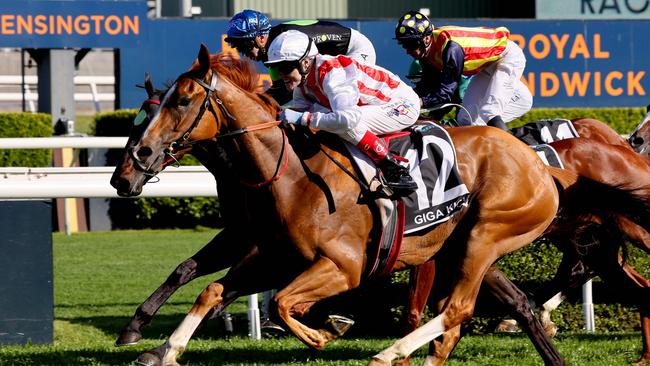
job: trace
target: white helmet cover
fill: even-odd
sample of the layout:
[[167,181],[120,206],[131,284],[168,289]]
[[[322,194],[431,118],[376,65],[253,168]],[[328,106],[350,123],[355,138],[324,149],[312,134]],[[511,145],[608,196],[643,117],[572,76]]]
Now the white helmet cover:
[[318,52],[317,48],[313,45],[311,40],[306,34],[296,30],[289,30],[282,33],[275,38],[270,45],[267,53],[269,61],[265,62],[266,65],[276,63],[287,61],[299,61],[306,57],[310,57],[316,55]]

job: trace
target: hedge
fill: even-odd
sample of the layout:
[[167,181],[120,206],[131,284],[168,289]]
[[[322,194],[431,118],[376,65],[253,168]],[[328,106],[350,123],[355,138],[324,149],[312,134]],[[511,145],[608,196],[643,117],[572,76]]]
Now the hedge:
[[[52,120],[51,115],[40,113],[0,113],[0,137],[49,137],[53,135]],[[51,166],[52,155],[52,151],[47,149],[0,149],[0,166],[7,167],[46,167]]]
[[[358,321],[350,333],[382,333],[389,329],[395,329],[375,320],[388,319],[398,325],[406,301],[408,272],[400,272],[389,278],[375,279],[362,288],[317,305],[311,313],[311,317],[323,317],[326,313],[336,312],[352,316]],[[214,226],[220,224],[218,200],[210,198],[181,199],[163,198],[143,198],[131,200],[111,200],[111,218],[116,228],[132,228],[191,227],[195,225]],[[536,242],[503,258],[496,265],[524,291],[533,291],[553,276],[561,258],[559,251],[550,243]],[[553,118],[594,118],[607,123],[620,133],[630,133],[645,116],[645,108],[603,108],[599,109],[534,109],[521,118],[511,123],[511,128],[535,120]],[[596,326],[600,330],[639,330],[639,315],[633,307],[617,304],[617,298],[602,283],[595,280],[595,299]],[[582,307],[579,289],[569,293],[569,298],[552,316],[562,331],[582,329]],[[97,115],[97,135],[112,136],[127,135],[136,112],[131,110]],[[488,303],[477,307],[477,314],[469,326],[470,332],[490,332],[501,317],[493,314],[488,316],[481,315],[484,310],[495,306]],[[630,263],[646,277],[650,276],[650,261],[647,255],[639,250],[633,248],[630,252]],[[193,160],[188,164],[198,164]]]

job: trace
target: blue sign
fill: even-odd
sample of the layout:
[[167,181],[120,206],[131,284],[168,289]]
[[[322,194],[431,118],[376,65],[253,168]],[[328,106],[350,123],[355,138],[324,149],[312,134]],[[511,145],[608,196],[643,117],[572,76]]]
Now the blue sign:
[[[511,32],[511,39],[523,49],[528,61],[522,79],[529,87],[534,97],[534,107],[631,107],[644,106],[649,103],[650,77],[646,72],[650,67],[650,48],[645,44],[650,28],[650,21],[595,21],[512,21],[486,20],[482,21],[454,21],[452,25],[469,26],[506,26]],[[159,82],[171,79],[187,69],[196,57],[200,42],[206,43],[212,52],[226,51],[237,54],[222,40],[227,29],[227,20],[155,20],[148,22],[151,36],[149,42],[141,48],[123,50],[121,54],[122,79],[128,81],[122,84],[122,106],[127,107],[138,107],[143,97],[143,92],[133,88],[134,84],[141,83],[145,72],[151,72]],[[394,40],[394,21],[339,21],[344,25],[355,28],[367,36],[374,44],[377,54],[377,63],[397,74],[404,80],[412,60]],[[451,24],[448,20],[434,20],[434,24],[439,26]],[[264,73],[264,67],[260,64],[260,70]]]
[[[228,19],[147,19],[145,0],[117,1],[3,0],[0,4],[0,47],[45,48],[120,48],[120,108],[136,108],[144,97],[143,92],[133,86],[142,82],[145,72],[150,72],[159,84],[174,78],[189,68],[196,56],[201,43],[206,43],[212,52],[230,52],[233,56],[239,57],[223,40],[228,24]],[[534,94],[534,107],[627,107],[647,105],[650,88],[650,77],[645,72],[650,69],[650,47],[645,43],[650,29],[650,20],[508,20],[454,21],[452,25],[467,26],[506,26],[511,32],[511,39],[523,49],[527,59],[523,80]],[[344,20],[339,22],[364,34],[373,42],[377,53],[377,63],[397,74],[404,80],[412,59],[393,40],[396,20],[358,21]],[[449,20],[431,19],[436,26],[451,25]],[[284,20],[272,19],[272,23],[276,24]],[[260,72],[265,73],[263,65],[259,64]]]
[[106,1],[4,0],[0,4],[0,47],[43,48],[123,48],[140,46],[146,38],[147,9],[146,1]]

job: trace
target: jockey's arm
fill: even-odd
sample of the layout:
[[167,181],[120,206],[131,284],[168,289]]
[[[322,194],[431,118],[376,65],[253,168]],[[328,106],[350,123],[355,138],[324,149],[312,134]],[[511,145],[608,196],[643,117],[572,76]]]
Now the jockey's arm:
[[348,75],[342,67],[331,71],[325,76],[323,83],[323,88],[330,104],[331,108],[331,112],[312,112],[310,125],[314,128],[337,133],[355,127],[361,119],[361,110],[357,104],[359,100],[359,90],[357,86],[357,78],[353,75]]
[[433,106],[452,101],[455,92],[459,85],[463,70],[464,62],[464,52],[461,46],[455,42],[449,41],[442,54],[442,61],[443,67],[440,73],[438,84],[433,86],[430,93],[422,97],[423,104],[421,108],[429,108]]
[[313,103],[305,98],[299,86],[293,89],[293,96],[292,100],[285,104],[283,107],[298,111],[308,111],[312,109]]

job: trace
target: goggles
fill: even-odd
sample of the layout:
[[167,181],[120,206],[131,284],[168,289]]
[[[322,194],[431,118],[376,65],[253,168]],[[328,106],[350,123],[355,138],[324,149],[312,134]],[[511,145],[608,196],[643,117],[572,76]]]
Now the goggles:
[[256,38],[251,38],[253,39],[234,39],[228,40],[228,43],[230,47],[236,49],[241,52],[244,53],[251,50],[257,46],[255,39]]
[[298,69],[299,67],[299,61],[284,61],[272,65],[272,67],[280,73],[286,75],[291,73],[294,69]]
[[423,40],[419,39],[412,38],[408,38],[406,39],[398,40],[399,45],[406,50],[411,50],[424,46],[424,44]]

